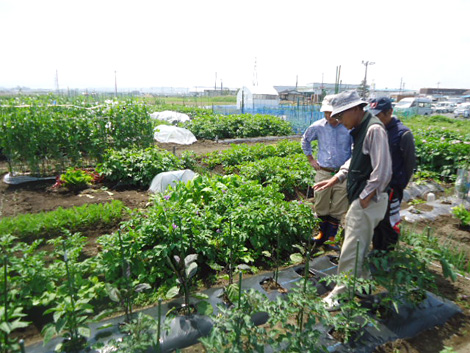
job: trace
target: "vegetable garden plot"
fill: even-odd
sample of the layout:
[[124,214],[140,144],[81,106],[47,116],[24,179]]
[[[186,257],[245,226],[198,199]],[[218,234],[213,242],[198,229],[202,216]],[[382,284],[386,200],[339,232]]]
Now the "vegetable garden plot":
[[130,146],[149,147],[153,142],[153,127],[146,106],[137,104],[129,101],[113,105],[98,106],[93,109],[73,106],[56,106],[34,105],[24,107],[8,106],[0,106],[0,148],[8,161],[10,173],[20,174],[27,173],[33,176],[47,176],[60,173],[70,166],[85,166],[100,161],[105,150],[112,147],[117,149]]
[[[385,319],[379,319],[376,327],[367,326],[359,339],[353,343],[343,344],[335,340],[329,333],[329,328],[320,325],[316,327],[321,334],[318,341],[318,346],[324,345],[329,352],[371,352],[378,346],[386,342],[402,338],[411,337],[428,328],[442,324],[451,317],[461,311],[455,304],[429,293],[427,297],[417,306],[404,305],[400,306],[398,313],[394,313]],[[214,309],[214,314],[210,316],[195,315],[170,317],[164,325],[168,311],[173,307],[183,305],[182,299],[163,304],[140,312],[151,317],[161,325],[161,333],[153,332],[154,336],[151,340],[160,344],[159,348],[149,346],[147,352],[171,352],[195,344],[199,338],[209,334],[214,324],[212,317],[216,316],[220,307],[227,307],[222,298],[223,288],[213,288],[204,292],[208,301]],[[104,344],[102,348],[91,350],[91,352],[102,352],[113,351],[110,347],[106,349],[108,341],[119,340],[124,334],[119,329],[119,324],[125,320],[123,316],[90,325],[92,334],[89,340],[90,346],[100,342]],[[254,290],[263,293],[269,301],[274,302],[279,296],[285,299],[289,294],[281,294],[275,291],[269,293],[263,290],[260,284],[267,275],[256,275],[242,281],[242,291]],[[297,273],[302,266],[295,266],[279,272],[279,282],[281,286],[292,289],[301,285],[304,278]],[[336,267],[331,257],[327,256],[310,261],[309,266],[312,272],[320,276],[328,276],[336,271]],[[52,353],[56,345],[63,338],[56,338],[43,347],[41,343],[27,347],[27,352],[34,353]],[[263,324],[268,320],[267,313],[261,312],[257,313],[253,312],[251,318],[256,326]],[[287,347],[289,343],[283,343],[278,349],[274,349],[269,345],[265,347],[265,352],[275,352]],[[318,288],[326,289],[314,278],[309,280]],[[198,299],[192,298],[191,303],[197,305]],[[374,302],[374,297],[367,300]],[[369,304],[366,300],[364,306]]]

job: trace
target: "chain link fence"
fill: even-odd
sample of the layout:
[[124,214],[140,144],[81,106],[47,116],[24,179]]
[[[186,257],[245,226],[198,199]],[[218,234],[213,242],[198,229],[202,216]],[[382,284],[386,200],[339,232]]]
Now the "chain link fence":
[[291,123],[293,130],[295,134],[303,134],[307,127],[311,125],[315,121],[320,120],[325,115],[320,110],[320,105],[290,105],[268,106],[239,109],[234,105],[225,105],[215,106],[215,105],[211,107],[214,114],[230,115],[241,114],[261,114],[277,116]]

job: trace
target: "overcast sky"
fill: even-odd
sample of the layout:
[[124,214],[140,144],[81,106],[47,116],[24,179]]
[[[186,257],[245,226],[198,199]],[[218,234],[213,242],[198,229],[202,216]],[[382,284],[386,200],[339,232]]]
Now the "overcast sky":
[[114,87],[115,71],[119,88],[174,87],[219,86],[235,88],[253,83],[255,61],[258,85],[296,85],[305,85],[320,81],[334,83],[337,66],[341,65],[342,83],[359,84],[364,77],[365,67],[361,61],[375,62],[368,66],[368,83],[375,83],[377,88],[399,88],[402,79],[406,89],[417,89],[425,87],[470,88],[470,0],[396,0],[392,1],[312,0],[236,0],[73,0],[0,0],[0,87],[55,88],[56,70],[60,88],[89,88]]

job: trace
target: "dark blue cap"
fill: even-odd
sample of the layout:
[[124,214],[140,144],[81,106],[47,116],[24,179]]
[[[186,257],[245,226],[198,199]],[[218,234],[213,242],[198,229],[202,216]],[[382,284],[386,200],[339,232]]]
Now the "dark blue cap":
[[386,97],[378,97],[380,98],[373,99],[369,104],[369,111],[374,115],[376,115],[382,112],[392,109],[392,106],[390,98]]

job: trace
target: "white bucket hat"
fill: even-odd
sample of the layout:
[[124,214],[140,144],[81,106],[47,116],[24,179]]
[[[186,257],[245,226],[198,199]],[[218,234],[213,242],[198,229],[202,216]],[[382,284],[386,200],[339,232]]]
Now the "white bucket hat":
[[331,101],[334,97],[336,95],[326,95],[323,100],[322,103],[322,105],[320,111],[323,112],[328,111],[326,112],[330,112],[334,109],[333,108],[331,104]]
[[331,115],[332,116],[336,115],[342,112],[359,105],[367,105],[368,103],[361,98],[355,90],[349,91],[344,91],[334,96],[335,97],[331,100],[331,104],[333,108]]

